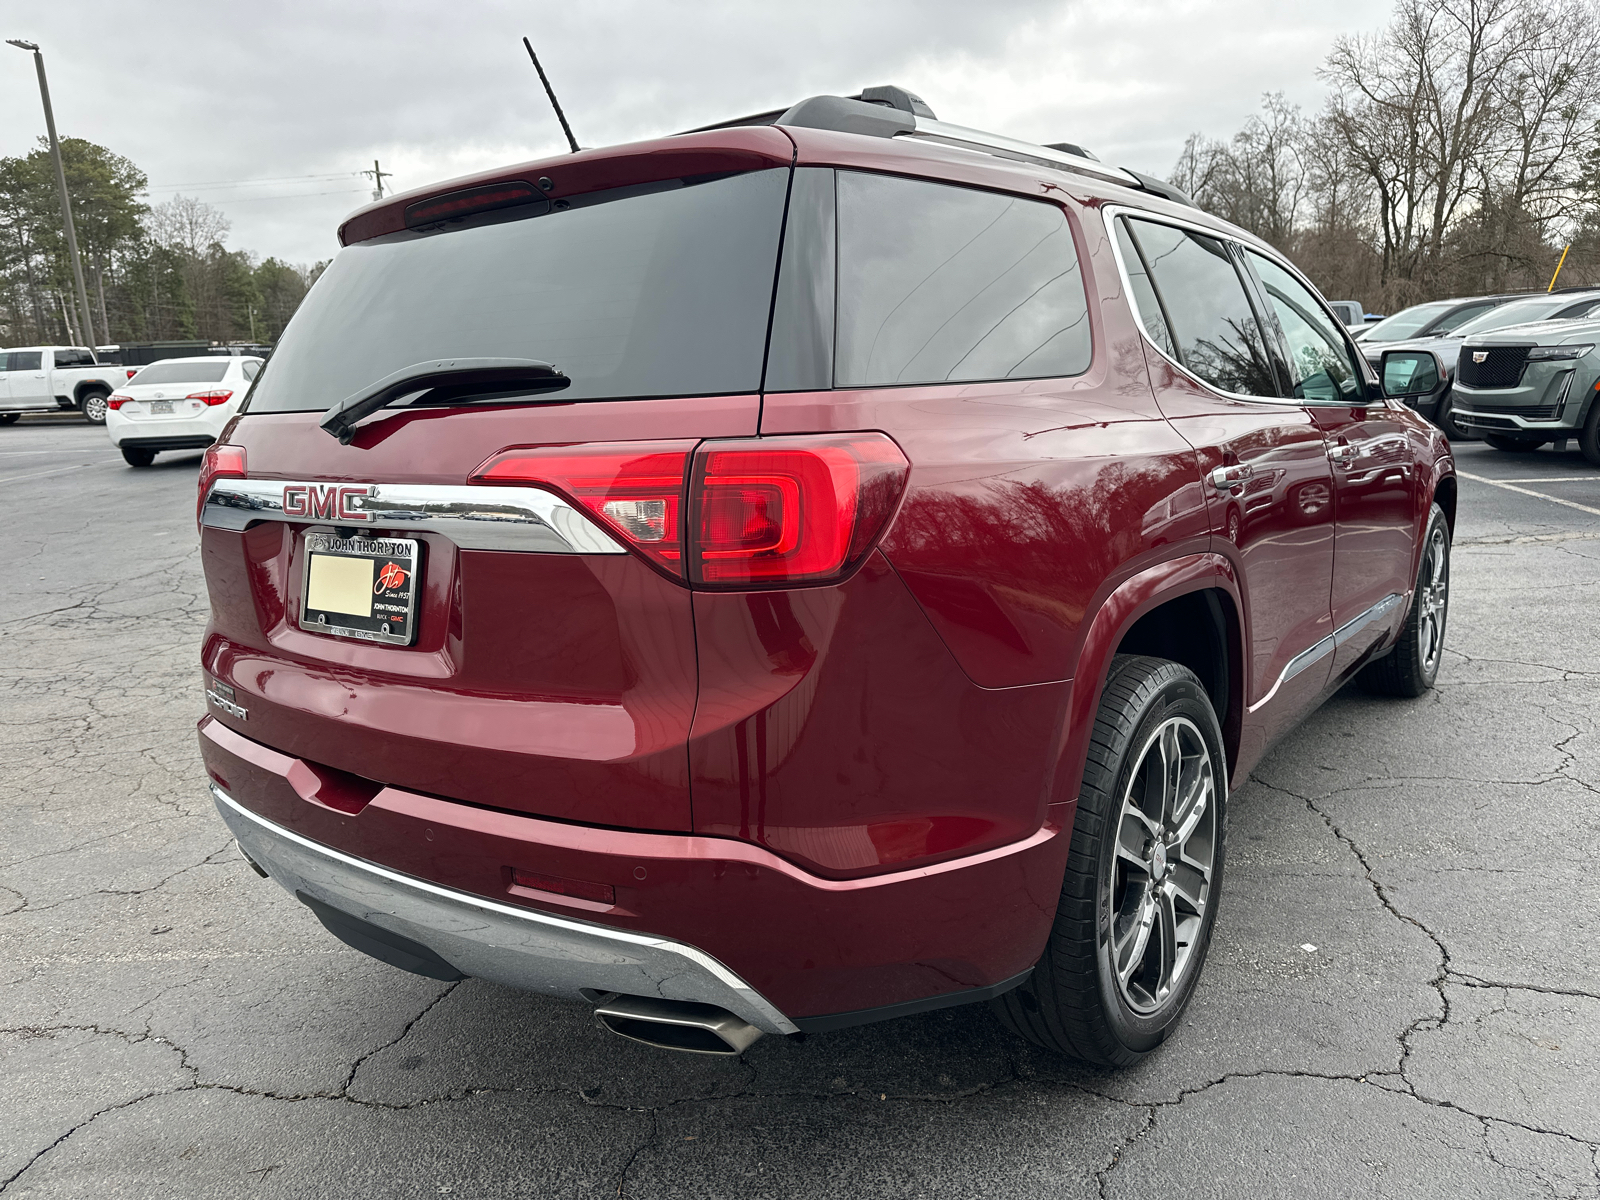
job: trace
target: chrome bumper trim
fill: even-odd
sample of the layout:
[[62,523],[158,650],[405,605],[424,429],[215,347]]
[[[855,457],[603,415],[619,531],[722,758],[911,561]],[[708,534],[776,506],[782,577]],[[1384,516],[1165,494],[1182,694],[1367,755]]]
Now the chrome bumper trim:
[[[257,521],[374,527],[410,532],[436,532],[462,548],[569,554],[624,554],[628,551],[595,522],[555,494],[535,487],[450,485],[358,484],[222,478],[211,485],[200,517],[204,526],[241,531]],[[300,512],[285,512],[286,495],[294,497],[302,507]]]
[[[1544,431],[1555,432],[1564,430],[1575,436],[1578,430],[1571,422],[1565,421],[1560,415],[1546,420],[1529,420],[1513,412],[1481,413],[1467,408],[1455,407],[1452,415],[1458,419],[1465,417],[1468,423],[1475,421],[1498,421],[1507,420],[1513,422],[1516,428],[1534,431]],[[1506,427],[1485,425],[1489,432],[1503,431]]]
[[290,892],[301,891],[334,908],[426,946],[464,974],[522,989],[593,1003],[581,990],[708,1003],[730,1011],[765,1032],[787,1035],[798,1031],[794,1023],[717,959],[685,943],[504,904],[418,879],[321,845],[246,809],[215,784],[209,786],[218,810],[247,856]]

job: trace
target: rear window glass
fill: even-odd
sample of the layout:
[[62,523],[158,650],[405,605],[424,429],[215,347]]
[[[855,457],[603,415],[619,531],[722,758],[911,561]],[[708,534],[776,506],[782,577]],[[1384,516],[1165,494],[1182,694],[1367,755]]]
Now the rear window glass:
[[1082,373],[1091,361],[1091,343],[1085,290],[1070,228],[1061,208],[1047,202],[898,177],[842,171],[837,176],[838,259],[835,385],[846,387],[1067,376]]
[[185,362],[161,362],[142,368],[129,383],[138,385],[157,384],[218,382],[226,375],[229,364],[227,360],[217,361]]
[[291,321],[247,403],[251,413],[322,410],[409,365],[449,357],[512,357],[551,362],[572,379],[571,387],[545,395],[557,401],[752,392],[759,390],[788,172],[781,168],[692,183],[675,181],[572,198],[567,208],[519,218],[511,209],[432,231],[410,231],[355,244],[340,252]]

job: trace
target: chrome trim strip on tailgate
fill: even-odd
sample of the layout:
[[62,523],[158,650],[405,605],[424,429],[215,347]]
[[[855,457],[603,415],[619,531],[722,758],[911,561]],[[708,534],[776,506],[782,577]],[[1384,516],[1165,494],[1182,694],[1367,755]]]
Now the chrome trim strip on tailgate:
[[686,943],[501,903],[425,881],[334,850],[252,812],[212,782],[210,789],[219,813],[249,857],[289,892],[302,892],[331,907],[429,947],[459,972],[514,987],[583,1000],[580,989],[707,1003],[726,1009],[766,1032],[787,1035],[798,1031],[794,1023],[746,982],[713,957]]
[[[628,551],[599,525],[557,495],[535,487],[503,486],[315,483],[277,480],[221,479],[212,484],[201,512],[202,525],[239,531],[260,520],[309,524],[377,526],[398,531],[438,533],[462,548],[566,554],[624,554]],[[287,501],[298,504],[299,511],[285,511]]]

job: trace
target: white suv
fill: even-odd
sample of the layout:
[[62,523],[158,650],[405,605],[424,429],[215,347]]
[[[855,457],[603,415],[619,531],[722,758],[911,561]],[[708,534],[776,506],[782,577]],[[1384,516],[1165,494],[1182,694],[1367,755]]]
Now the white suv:
[[203,449],[211,445],[238,409],[243,397],[264,364],[261,358],[216,355],[162,360],[141,369],[107,401],[106,427],[112,443],[120,448],[126,462],[135,467],[150,466],[158,452]]

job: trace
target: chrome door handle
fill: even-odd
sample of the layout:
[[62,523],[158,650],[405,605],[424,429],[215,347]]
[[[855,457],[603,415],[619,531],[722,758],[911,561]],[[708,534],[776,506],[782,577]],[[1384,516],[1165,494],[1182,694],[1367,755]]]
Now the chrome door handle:
[[1253,468],[1248,464],[1238,464],[1227,466],[1219,466],[1210,473],[1209,478],[1212,485],[1219,491],[1230,492],[1234,489],[1242,487],[1253,475]]
[[1330,458],[1335,462],[1342,465],[1349,465],[1353,463],[1357,456],[1355,447],[1348,444],[1339,444],[1330,449]]

